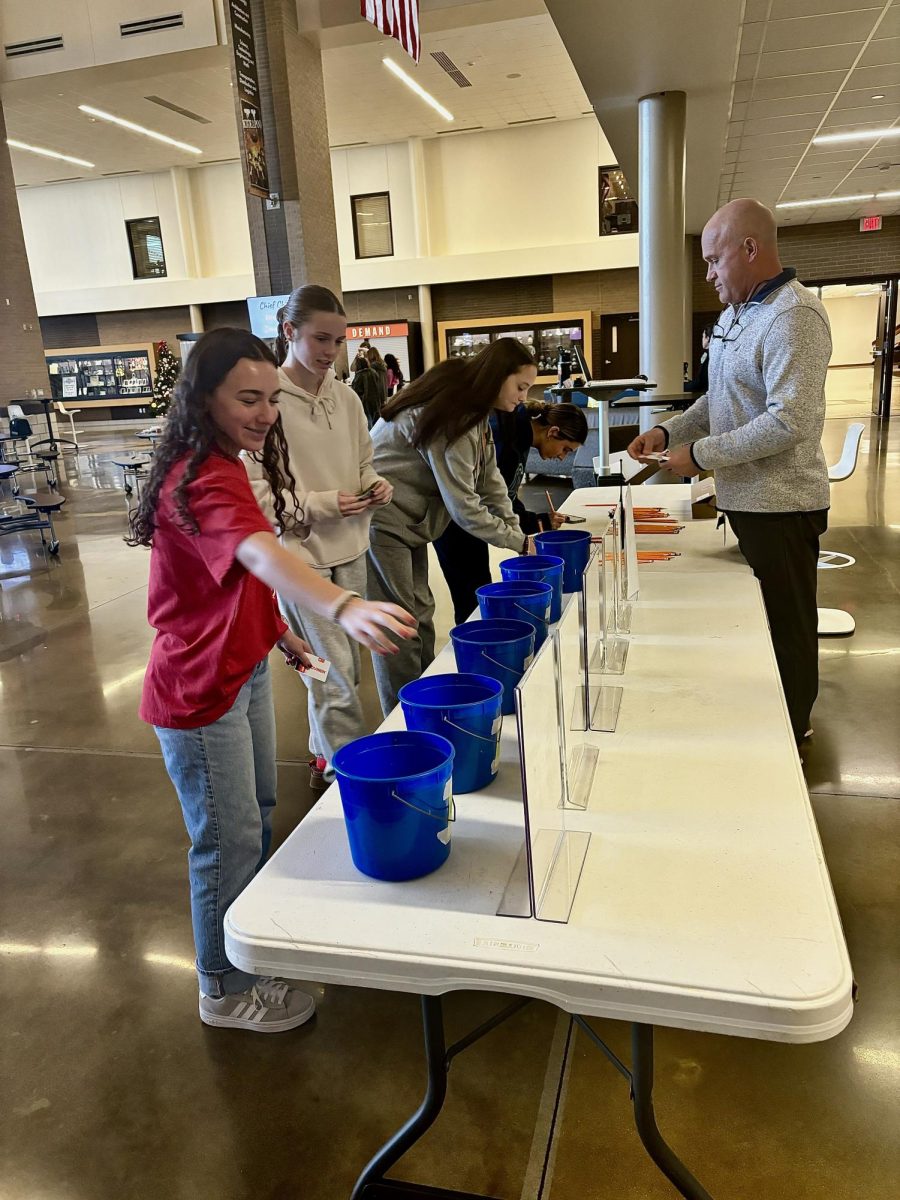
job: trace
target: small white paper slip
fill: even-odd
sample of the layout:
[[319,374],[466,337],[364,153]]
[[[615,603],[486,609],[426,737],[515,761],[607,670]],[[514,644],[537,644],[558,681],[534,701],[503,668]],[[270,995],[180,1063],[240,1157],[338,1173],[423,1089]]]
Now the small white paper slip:
[[642,454],[641,458],[646,460],[658,462],[665,462],[668,458],[667,452],[651,452]]
[[696,503],[715,495],[715,481],[713,477],[707,478],[698,478],[691,481],[691,497],[692,503]]
[[492,735],[496,735],[500,731],[502,724],[502,714],[495,718],[492,724],[491,731]]
[[324,682],[327,678],[331,665],[330,661],[315,655],[308,655],[311,665],[307,667],[301,664],[297,666],[298,673],[310,678]]

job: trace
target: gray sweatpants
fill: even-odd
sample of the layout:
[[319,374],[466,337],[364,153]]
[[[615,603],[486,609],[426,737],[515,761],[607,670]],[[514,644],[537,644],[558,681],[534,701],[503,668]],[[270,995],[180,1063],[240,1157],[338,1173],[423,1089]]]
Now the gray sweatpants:
[[[294,633],[308,641],[317,654],[332,663],[328,678],[324,682],[301,676],[308,690],[309,748],[312,755],[324,757],[327,764],[325,778],[330,783],[334,778],[332,763],[334,753],[342,746],[368,732],[360,701],[360,648],[338,624],[305,608],[287,602],[280,598],[279,602],[286,621]],[[365,595],[366,587],[366,558],[364,554],[350,562],[329,568],[313,567],[319,575],[332,581],[336,586]]]
[[368,560],[367,599],[391,602],[399,605],[415,616],[418,622],[417,636],[406,640],[399,640],[399,653],[387,656],[373,655],[374,672],[383,712],[386,717],[398,703],[397,693],[404,684],[418,678],[434,659],[435,636],[433,620],[435,604],[428,582],[428,568],[427,545],[411,548],[395,539],[371,533]]

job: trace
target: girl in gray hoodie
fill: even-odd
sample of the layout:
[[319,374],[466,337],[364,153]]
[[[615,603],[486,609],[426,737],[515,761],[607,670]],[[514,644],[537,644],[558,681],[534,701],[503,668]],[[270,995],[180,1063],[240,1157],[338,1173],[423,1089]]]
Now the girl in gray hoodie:
[[404,642],[388,664],[375,661],[376,682],[385,716],[395,707],[400,686],[420,676],[434,658],[433,598],[428,583],[427,546],[444,532],[450,520],[480,540],[510,551],[527,553],[527,539],[515,514],[497,462],[488,419],[492,411],[513,412],[525,398],[538,373],[531,351],[512,338],[501,338],[470,359],[451,359],[441,362],[389,400],[372,432],[375,470],[393,486],[392,504],[373,510],[368,561],[368,597],[399,603],[418,619],[417,636]]

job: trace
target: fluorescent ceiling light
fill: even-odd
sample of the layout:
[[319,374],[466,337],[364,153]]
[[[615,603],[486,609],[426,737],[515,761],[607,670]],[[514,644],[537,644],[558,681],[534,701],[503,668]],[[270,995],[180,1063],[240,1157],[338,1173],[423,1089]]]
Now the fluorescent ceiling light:
[[886,138],[900,137],[900,127],[878,129],[860,130],[852,132],[821,135],[813,138],[813,144],[817,145],[866,140],[874,141]]
[[876,199],[896,198],[900,197],[900,190],[892,190],[890,191],[885,191],[876,193]]
[[780,209],[837,204],[868,201],[875,198],[874,193],[859,194],[777,203],[776,208]]
[[129,130],[193,154],[199,155],[203,153],[201,149],[135,123],[88,105],[82,104],[78,106],[79,110],[95,118],[107,121]]
[[45,157],[64,161],[89,168],[93,168],[96,164],[78,158],[12,139],[7,138],[7,144],[13,148],[30,152]]
[[451,122],[456,118],[405,71],[392,60],[386,57],[382,60],[386,68],[390,71],[408,87],[436,111],[446,120]]

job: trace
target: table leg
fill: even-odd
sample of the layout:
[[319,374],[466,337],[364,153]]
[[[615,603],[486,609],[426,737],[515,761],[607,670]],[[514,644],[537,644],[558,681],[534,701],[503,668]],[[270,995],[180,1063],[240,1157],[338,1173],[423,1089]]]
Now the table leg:
[[657,1125],[652,1100],[654,1072],[653,1025],[633,1023],[632,1028],[632,1082],[631,1091],[636,1127],[642,1142],[652,1160],[686,1200],[712,1200],[711,1196],[694,1177],[664,1140]]

